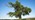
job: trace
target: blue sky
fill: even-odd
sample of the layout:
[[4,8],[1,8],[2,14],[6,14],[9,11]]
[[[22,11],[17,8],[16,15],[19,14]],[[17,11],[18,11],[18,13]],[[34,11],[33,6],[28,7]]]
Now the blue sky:
[[[10,8],[7,6],[5,6],[9,3],[7,2],[15,2],[17,0],[0,0],[0,19],[15,19],[13,18],[17,19],[14,17],[12,17],[12,18],[7,15],[8,12],[14,12],[14,8]],[[22,16],[22,18],[24,18],[35,17],[35,0],[19,0],[20,2],[23,6],[27,6],[31,8],[32,9],[32,13],[31,11],[30,15]]]

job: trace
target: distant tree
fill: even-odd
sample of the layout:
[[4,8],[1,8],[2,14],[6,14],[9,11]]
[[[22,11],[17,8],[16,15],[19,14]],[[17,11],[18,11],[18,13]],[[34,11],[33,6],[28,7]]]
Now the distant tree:
[[8,14],[10,17],[15,16],[15,17],[19,17],[19,20],[21,20],[21,15],[26,16],[24,15],[29,15],[30,11],[31,13],[31,8],[25,7],[23,5],[19,4],[21,3],[17,0],[16,1],[15,3],[9,2],[10,6],[11,4],[13,8],[14,6],[15,12],[9,12]]

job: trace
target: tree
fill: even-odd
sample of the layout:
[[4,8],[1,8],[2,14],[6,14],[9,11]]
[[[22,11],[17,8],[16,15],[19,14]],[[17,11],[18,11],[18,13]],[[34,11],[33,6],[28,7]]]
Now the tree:
[[29,15],[30,11],[31,13],[31,8],[25,7],[22,5],[21,5],[19,1],[14,2],[16,3],[9,2],[10,5],[12,5],[12,8],[13,6],[16,11],[14,12],[9,12],[8,14],[10,17],[15,16],[15,17],[19,17],[19,19],[21,19],[21,15],[26,16],[24,15]]

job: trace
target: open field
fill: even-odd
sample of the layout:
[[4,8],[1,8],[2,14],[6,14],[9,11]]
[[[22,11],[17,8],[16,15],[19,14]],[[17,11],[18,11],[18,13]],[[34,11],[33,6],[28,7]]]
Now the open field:
[[[35,20],[35,18],[27,18],[25,19],[21,19],[24,20]],[[19,20],[17,19],[0,19],[1,20]]]

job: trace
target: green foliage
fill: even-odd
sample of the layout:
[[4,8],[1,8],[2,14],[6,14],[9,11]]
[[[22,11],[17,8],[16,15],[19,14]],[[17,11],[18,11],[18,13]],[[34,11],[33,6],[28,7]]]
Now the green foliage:
[[30,11],[31,13],[31,8],[25,7],[24,6],[20,4],[21,3],[17,1],[13,4],[12,2],[9,2],[10,6],[11,4],[13,8],[14,7],[16,11],[14,13],[10,12],[8,14],[9,16],[13,16],[21,18],[22,13],[23,11],[23,16],[28,15],[29,15]]

